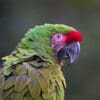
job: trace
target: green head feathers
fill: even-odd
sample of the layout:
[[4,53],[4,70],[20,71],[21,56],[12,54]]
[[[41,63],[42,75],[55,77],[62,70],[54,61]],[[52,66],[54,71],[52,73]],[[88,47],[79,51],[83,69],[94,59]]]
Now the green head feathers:
[[25,35],[25,36],[21,41],[13,52],[8,56],[2,58],[4,61],[3,66],[4,64],[4,75],[8,75],[12,72],[13,68],[13,65],[15,65],[21,62],[23,62],[27,59],[35,55],[39,56],[39,57],[45,61],[49,61],[48,62],[53,64],[54,62],[53,63],[54,59],[54,56],[53,58],[54,52],[53,53],[52,48],[50,46],[50,37],[54,34],[58,32],[62,33],[62,34],[70,32],[73,28],[62,24],[45,24],[43,25],[33,27],[35,28],[29,29],[29,30]]

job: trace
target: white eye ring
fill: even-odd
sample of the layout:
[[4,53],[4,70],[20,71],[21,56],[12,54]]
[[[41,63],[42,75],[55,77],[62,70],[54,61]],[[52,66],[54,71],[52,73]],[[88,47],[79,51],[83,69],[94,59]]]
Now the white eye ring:
[[51,39],[53,42],[57,41],[61,41],[63,39],[63,35],[61,33],[57,33],[53,35]]
[[56,37],[58,40],[62,40],[62,36],[63,38],[62,34],[58,33],[57,35],[56,33]]
[[61,36],[61,34],[57,34],[57,35],[58,40]]

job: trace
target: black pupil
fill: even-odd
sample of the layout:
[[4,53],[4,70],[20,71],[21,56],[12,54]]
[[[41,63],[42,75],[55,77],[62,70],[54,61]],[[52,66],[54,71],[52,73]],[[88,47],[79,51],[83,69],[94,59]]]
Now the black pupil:
[[57,35],[58,40],[60,37],[60,35]]

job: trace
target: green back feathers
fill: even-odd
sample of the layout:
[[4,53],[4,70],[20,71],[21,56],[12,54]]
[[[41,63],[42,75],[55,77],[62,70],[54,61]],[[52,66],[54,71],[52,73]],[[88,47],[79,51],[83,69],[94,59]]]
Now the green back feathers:
[[64,34],[69,32],[74,28],[61,24],[46,24],[42,25],[33,27],[35,28],[29,29],[29,30],[25,35],[25,36],[21,41],[13,52],[8,56],[2,58],[4,61],[4,75],[8,75],[12,72],[13,68],[13,65],[18,64],[16,63],[22,62],[31,57],[35,55],[37,55],[42,59],[45,61],[47,61],[53,64],[54,64],[54,59],[53,54],[54,56],[53,48],[50,47],[50,37],[54,34],[58,32]]

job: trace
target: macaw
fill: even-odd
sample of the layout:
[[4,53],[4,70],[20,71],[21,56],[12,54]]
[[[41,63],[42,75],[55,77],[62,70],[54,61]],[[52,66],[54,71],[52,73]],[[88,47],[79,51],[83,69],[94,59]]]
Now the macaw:
[[67,86],[63,73],[61,69],[61,68],[66,60],[69,64],[71,64],[78,59],[80,52],[80,42],[82,41],[82,37],[81,33],[72,27],[66,25],[60,24],[45,24],[43,25],[36,26],[33,28],[28,30],[24,36],[16,47],[14,51],[12,51],[10,55],[3,57],[2,58],[3,62],[1,66],[0,67],[0,100],[64,100],[64,90]]

